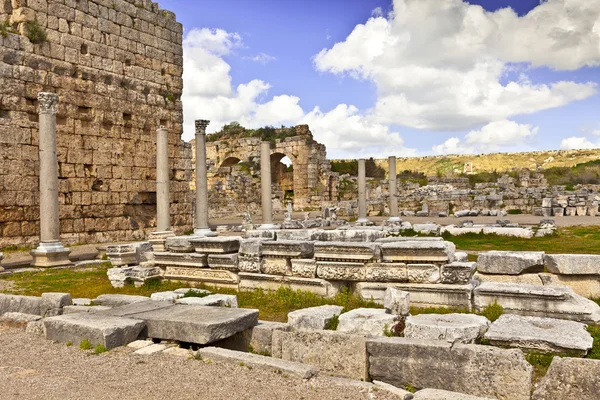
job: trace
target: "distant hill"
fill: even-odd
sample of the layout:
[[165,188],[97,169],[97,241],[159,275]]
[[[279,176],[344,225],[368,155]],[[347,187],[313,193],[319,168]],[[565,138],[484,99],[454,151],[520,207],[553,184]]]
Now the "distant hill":
[[[509,171],[516,169],[528,168],[532,170],[539,168],[547,169],[554,167],[570,167],[592,161],[600,160],[600,148],[591,150],[561,150],[517,153],[498,153],[475,155],[453,155],[401,158],[397,158],[397,173],[407,170],[421,172],[428,176],[453,176],[462,174],[466,163],[471,163],[474,173],[495,171],[500,172]],[[387,171],[387,158],[383,159],[375,158],[376,163]]]

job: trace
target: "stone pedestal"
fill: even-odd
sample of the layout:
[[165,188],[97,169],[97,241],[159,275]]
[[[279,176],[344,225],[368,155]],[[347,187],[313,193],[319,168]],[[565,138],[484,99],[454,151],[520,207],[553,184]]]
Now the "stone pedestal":
[[195,126],[196,130],[195,134],[196,152],[196,210],[194,236],[216,236],[216,233],[211,231],[209,226],[208,207],[208,187],[207,178],[206,155],[206,128],[211,121],[206,120],[195,120]]
[[56,108],[58,101],[58,95],[51,93],[38,93],[39,107],[39,158],[40,168],[39,172],[40,190],[40,243],[37,249],[31,252],[33,259],[33,266],[40,267],[49,267],[68,266],[72,264],[68,256],[71,249],[64,248],[60,241],[60,234],[58,194],[58,168],[56,150]]
[[272,218],[272,195],[271,190],[272,180],[271,176],[270,147],[270,142],[261,142],[261,192],[262,214],[262,225],[257,229],[275,229]]
[[368,223],[369,221],[367,217],[366,192],[366,178],[365,159],[359,159],[358,162],[358,219],[355,223],[360,224]]
[[397,190],[396,160],[396,156],[390,156],[388,160],[389,168],[389,199],[390,217],[387,222],[399,223],[401,220],[399,216]]

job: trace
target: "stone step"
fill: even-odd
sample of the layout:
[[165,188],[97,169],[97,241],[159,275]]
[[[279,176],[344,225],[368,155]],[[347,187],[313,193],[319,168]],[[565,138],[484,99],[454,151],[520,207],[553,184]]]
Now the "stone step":
[[46,339],[65,343],[70,342],[78,346],[85,339],[89,340],[93,346],[100,344],[109,349],[125,345],[137,339],[146,324],[141,320],[96,313],[77,313],[75,314],[63,315],[44,319],[44,324],[46,332]]
[[318,373],[318,368],[297,362],[287,361],[281,359],[230,350],[221,348],[211,347],[199,349],[200,357],[204,360],[209,360],[218,362],[233,363],[241,366],[277,372],[283,374],[296,376],[305,379],[309,379]]

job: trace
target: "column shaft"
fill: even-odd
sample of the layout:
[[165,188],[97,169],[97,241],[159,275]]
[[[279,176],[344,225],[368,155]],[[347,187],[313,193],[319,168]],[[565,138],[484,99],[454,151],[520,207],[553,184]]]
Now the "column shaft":
[[261,191],[262,217],[263,227],[267,228],[273,223],[272,214],[272,195],[271,191],[272,179],[271,177],[270,142],[261,142]]
[[40,169],[39,173],[40,191],[40,241],[43,243],[52,243],[59,242],[60,238],[58,200],[58,168],[56,150],[56,113],[40,113],[39,118],[39,155]]
[[390,217],[395,218],[399,216],[398,208],[397,187],[396,161],[396,156],[390,156],[388,160],[389,166],[389,191],[390,201],[389,199]]
[[196,147],[196,217],[195,226],[196,230],[205,230],[209,229],[208,207],[208,189],[207,178],[206,155],[206,142],[205,129],[209,122],[210,121],[196,120],[196,127],[195,143]]
[[358,217],[359,217],[357,222],[365,222],[367,219],[366,193],[366,178],[365,159],[359,159],[358,162]]
[[166,128],[161,125],[157,130],[156,153],[156,179],[157,211],[157,232],[165,232],[170,230],[170,201],[169,178],[169,166],[168,143],[168,132]]

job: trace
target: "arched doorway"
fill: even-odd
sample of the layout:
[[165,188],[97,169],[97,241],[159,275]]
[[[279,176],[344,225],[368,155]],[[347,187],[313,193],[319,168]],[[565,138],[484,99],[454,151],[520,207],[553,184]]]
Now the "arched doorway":
[[292,161],[289,157],[282,153],[274,153],[270,155],[271,167],[271,178],[273,191],[281,201],[282,208],[285,208],[287,200],[294,202],[294,173]]
[[239,158],[235,157],[228,157],[221,163],[220,168],[225,167],[230,167],[240,163],[241,160]]

